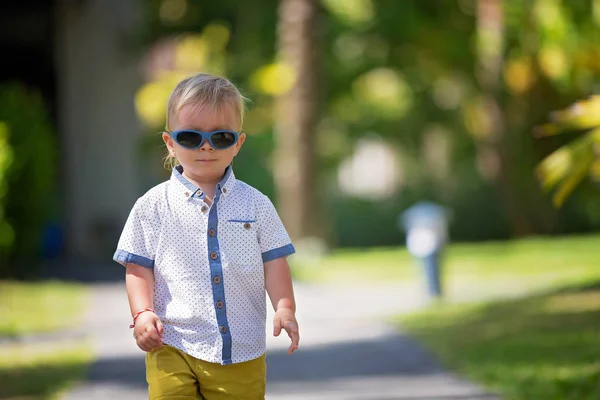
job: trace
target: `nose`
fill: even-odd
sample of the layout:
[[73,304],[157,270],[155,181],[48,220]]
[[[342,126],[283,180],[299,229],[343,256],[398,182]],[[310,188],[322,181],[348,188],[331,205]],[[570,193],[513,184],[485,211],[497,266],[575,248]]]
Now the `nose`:
[[201,145],[198,150],[208,151],[210,150],[214,150],[212,146],[210,144],[208,139],[205,139]]

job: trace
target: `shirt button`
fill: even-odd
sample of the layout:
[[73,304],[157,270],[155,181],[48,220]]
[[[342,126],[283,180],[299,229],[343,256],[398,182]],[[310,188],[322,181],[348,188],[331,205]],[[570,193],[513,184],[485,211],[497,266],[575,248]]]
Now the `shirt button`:
[[227,331],[227,327],[224,325],[223,324],[220,328],[220,329],[222,333],[226,333]]
[[243,227],[245,228],[243,229],[249,230],[251,228],[251,224],[249,223],[244,223]]
[[221,277],[220,276],[216,276],[213,278],[213,282],[216,284],[220,284],[221,280]]
[[210,254],[210,258],[214,260],[216,260],[218,258],[218,254],[215,252],[211,252]]
[[190,197],[189,196],[190,193],[186,191],[184,194],[186,197]]
[[204,205],[201,207],[201,211],[204,213],[206,213],[207,209],[208,211],[208,206]]
[[210,229],[209,232],[209,236],[214,237],[215,235],[215,231],[214,229]]
[[223,193],[227,193],[228,191],[228,189],[226,188],[224,188],[222,189]]
[[224,305],[222,301],[218,301],[216,304],[217,308],[222,309]]
[[201,190],[197,190],[196,195],[200,197],[203,193]]

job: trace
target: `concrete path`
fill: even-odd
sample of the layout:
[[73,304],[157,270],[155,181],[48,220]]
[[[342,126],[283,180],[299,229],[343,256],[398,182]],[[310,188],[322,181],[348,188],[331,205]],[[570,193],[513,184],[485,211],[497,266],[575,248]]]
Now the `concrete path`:
[[[373,399],[428,400],[479,400],[498,399],[480,388],[443,370],[432,356],[419,347],[416,343],[385,322],[387,317],[419,308],[423,304],[414,285],[388,284],[373,284],[363,287],[295,284],[301,333],[300,349],[290,357],[286,351],[289,341],[284,332],[280,338],[271,337],[271,313],[268,318],[268,375],[267,400],[330,400]],[[97,361],[91,368],[88,381],[73,389],[67,396],[67,400],[103,400],[107,399],[140,400],[147,398],[143,354],[136,346],[128,329],[129,317],[124,283],[93,286],[93,313],[89,313],[88,327],[93,331]]]

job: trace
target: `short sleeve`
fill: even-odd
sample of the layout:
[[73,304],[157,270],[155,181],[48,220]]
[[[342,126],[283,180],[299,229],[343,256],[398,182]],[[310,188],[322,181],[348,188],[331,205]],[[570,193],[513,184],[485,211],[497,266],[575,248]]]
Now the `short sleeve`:
[[295,249],[287,232],[272,202],[268,197],[261,195],[257,205],[258,239],[262,255],[263,262],[267,262],[278,258],[285,257],[295,253]]
[[132,209],[121,234],[113,260],[125,266],[129,263],[133,263],[145,267],[150,268],[154,268],[154,259],[160,231],[160,219],[154,205],[142,198],[137,201]]

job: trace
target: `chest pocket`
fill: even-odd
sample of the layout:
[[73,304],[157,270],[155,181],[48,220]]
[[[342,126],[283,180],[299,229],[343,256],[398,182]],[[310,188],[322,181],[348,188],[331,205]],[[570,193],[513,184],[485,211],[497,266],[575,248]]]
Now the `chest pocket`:
[[221,228],[219,238],[220,244],[223,250],[223,257],[225,261],[234,266],[247,267],[262,266],[262,257],[258,240],[258,227],[255,219],[228,219]]

